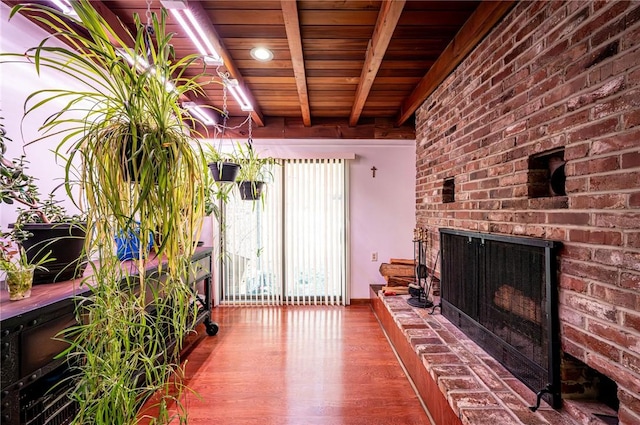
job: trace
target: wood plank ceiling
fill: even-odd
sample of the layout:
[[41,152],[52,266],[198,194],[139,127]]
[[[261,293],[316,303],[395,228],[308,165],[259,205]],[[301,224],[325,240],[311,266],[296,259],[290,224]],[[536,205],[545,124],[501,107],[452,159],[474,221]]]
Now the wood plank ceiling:
[[[226,64],[219,70],[238,80],[254,105],[254,138],[414,138],[413,114],[428,95],[509,9],[511,1],[325,0],[202,0],[184,0],[204,27]],[[134,12],[144,16],[147,0],[103,0],[91,2],[104,14],[113,14],[132,28]],[[196,52],[194,45],[170,14],[167,29],[176,33],[174,44],[178,55]],[[222,108],[223,92],[220,84],[208,84],[205,98],[194,100]],[[258,46],[267,47],[274,53],[274,59],[268,62],[255,61],[250,54],[251,49]],[[247,116],[230,97],[228,108],[231,123],[239,123]],[[151,0],[151,10],[158,11],[162,6],[160,0]],[[216,70],[211,67],[211,76],[217,78]]]

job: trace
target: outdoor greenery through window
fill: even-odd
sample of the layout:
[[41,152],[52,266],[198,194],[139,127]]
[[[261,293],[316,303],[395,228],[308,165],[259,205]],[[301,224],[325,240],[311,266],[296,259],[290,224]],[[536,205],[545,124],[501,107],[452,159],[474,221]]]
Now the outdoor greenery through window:
[[286,160],[272,170],[272,181],[268,182],[264,201],[242,201],[235,189],[225,207],[223,240],[222,303],[275,305],[282,304],[344,304],[346,296],[346,182],[345,161],[340,159],[319,160]]

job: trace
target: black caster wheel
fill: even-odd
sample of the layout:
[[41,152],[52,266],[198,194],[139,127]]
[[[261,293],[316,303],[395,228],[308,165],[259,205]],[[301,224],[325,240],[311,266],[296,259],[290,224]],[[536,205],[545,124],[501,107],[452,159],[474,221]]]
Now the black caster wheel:
[[217,334],[219,329],[219,327],[217,323],[212,322],[205,324],[206,328],[206,331],[209,336],[213,336]]

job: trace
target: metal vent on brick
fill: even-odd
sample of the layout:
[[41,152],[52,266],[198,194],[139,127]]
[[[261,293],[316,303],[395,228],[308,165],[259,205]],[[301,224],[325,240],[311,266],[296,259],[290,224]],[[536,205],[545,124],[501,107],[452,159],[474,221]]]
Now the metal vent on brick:
[[525,384],[554,407],[560,407],[560,366],[555,251],[560,243],[539,239],[525,238],[441,229],[442,271],[441,276],[442,314],[446,317]]

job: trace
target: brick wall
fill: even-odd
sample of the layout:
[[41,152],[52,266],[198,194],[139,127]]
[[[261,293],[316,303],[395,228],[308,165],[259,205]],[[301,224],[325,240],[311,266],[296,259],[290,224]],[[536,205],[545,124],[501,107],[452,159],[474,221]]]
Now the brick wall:
[[[437,229],[442,227],[561,240],[560,310],[563,350],[618,382],[620,424],[640,424],[640,1],[519,2],[512,10],[416,112],[417,162],[416,201],[417,226],[429,228],[434,240],[430,254],[432,265],[438,248]],[[528,198],[529,156],[564,147],[567,196]],[[443,183],[451,178],[455,179],[455,201],[443,203]]]

